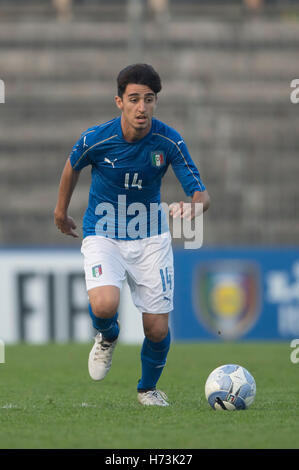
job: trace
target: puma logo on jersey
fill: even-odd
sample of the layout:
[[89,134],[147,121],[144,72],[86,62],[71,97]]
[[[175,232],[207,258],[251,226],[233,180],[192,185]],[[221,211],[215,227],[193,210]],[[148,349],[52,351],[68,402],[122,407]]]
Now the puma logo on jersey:
[[115,167],[114,164],[114,162],[118,161],[117,160],[117,158],[112,161],[108,158],[106,157],[105,156],[104,161],[111,164],[113,168]]
[[177,145],[179,145],[185,141],[181,140],[178,142],[177,141]]

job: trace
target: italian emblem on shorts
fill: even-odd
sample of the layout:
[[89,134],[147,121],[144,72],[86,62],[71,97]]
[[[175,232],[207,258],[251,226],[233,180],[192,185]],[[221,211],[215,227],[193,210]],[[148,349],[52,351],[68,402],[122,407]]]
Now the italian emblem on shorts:
[[165,163],[164,153],[161,151],[153,151],[155,152],[151,152],[151,162],[153,166],[158,167],[162,167]]
[[101,265],[97,265],[97,266],[92,267],[92,276],[96,278],[99,278],[102,274],[102,267]]

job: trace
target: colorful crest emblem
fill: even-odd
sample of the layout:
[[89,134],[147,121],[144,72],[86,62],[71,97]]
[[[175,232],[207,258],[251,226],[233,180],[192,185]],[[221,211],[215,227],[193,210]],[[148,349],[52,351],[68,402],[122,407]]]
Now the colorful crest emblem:
[[257,267],[253,262],[230,260],[232,261],[214,262],[201,264],[198,269],[194,288],[195,290],[195,303],[197,315],[200,321],[208,330],[224,339],[232,339],[240,337],[250,330],[256,322],[258,316],[260,312],[260,285],[259,272]]
[[236,396],[232,394],[228,394],[227,399],[226,397],[226,401],[231,402],[229,403],[234,403],[235,399],[236,401]]
[[161,151],[153,151],[155,152],[151,152],[151,161],[152,165],[156,167],[160,167],[165,165],[165,160],[164,153]]
[[102,274],[102,267],[101,265],[97,265],[97,266],[92,267],[92,276],[96,278],[99,278]]

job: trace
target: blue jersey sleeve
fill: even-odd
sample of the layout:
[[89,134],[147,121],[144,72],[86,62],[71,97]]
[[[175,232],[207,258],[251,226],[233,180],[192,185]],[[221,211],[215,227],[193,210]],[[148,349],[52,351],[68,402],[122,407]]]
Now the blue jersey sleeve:
[[183,139],[179,136],[180,138],[175,140],[173,148],[171,158],[171,164],[173,169],[176,176],[180,182],[187,196],[192,196],[195,191],[203,192],[206,189],[205,186],[201,180],[199,172],[190,155],[187,147]]
[[88,152],[89,148],[89,143],[88,141],[91,137],[94,130],[87,130],[81,135],[79,139],[74,146],[71,152],[70,157],[70,162],[73,169],[79,171],[85,167],[92,163]]

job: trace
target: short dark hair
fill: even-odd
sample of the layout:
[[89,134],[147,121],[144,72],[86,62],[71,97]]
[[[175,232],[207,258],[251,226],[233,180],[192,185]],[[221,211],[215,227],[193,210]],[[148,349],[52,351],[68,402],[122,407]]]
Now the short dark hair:
[[120,71],[118,75],[117,80],[118,96],[122,98],[124,92],[128,84],[139,84],[148,86],[156,95],[162,88],[160,76],[154,69],[151,65],[138,63],[138,64],[129,65]]

